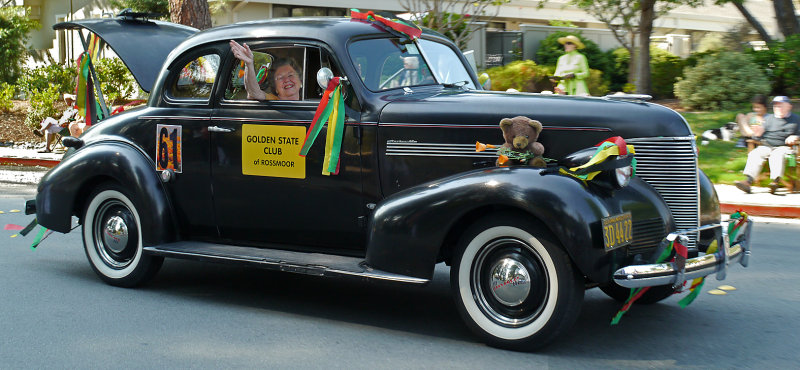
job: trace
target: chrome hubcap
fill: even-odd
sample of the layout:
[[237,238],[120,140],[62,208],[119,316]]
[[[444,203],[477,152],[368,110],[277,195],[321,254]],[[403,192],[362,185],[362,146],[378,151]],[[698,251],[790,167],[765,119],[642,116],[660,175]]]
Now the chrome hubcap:
[[127,245],[128,239],[128,228],[123,219],[118,216],[111,216],[106,222],[105,231],[103,235],[103,239],[106,246],[112,251],[116,253],[121,253]]
[[500,325],[508,327],[518,327],[526,325],[537,318],[546,304],[549,290],[549,277],[539,254],[527,242],[513,238],[501,238],[492,241],[484,246],[476,256],[472,264],[471,273],[471,289],[476,303],[488,318]]
[[126,267],[132,262],[138,248],[138,231],[135,217],[126,204],[118,200],[114,199],[105,202],[99,206],[93,220],[92,227],[94,246],[98,254],[106,265],[114,269],[122,269]]
[[510,258],[503,258],[494,265],[491,270],[491,279],[492,295],[500,302],[509,306],[513,306],[518,305],[525,301],[530,291],[530,276],[526,268],[519,262]]

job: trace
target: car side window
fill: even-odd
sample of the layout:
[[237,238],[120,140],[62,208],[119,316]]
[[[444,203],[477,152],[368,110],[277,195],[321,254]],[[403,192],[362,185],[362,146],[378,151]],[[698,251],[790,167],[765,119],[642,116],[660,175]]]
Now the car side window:
[[219,67],[220,59],[219,55],[215,54],[205,54],[189,61],[181,68],[169,89],[169,95],[174,98],[185,99],[201,99],[206,100],[210,97]]
[[356,41],[349,46],[349,50],[351,58],[367,88],[373,91],[395,88],[431,84],[436,83],[428,66],[414,43],[395,39],[380,38]]
[[[315,46],[262,46],[248,44],[254,55],[254,70],[259,88],[266,96],[266,101],[319,100],[324,90],[319,87],[316,82],[316,72],[323,67],[330,68],[336,76],[341,76],[340,70],[335,64],[327,51]],[[232,101],[238,101],[249,100],[244,78],[247,71],[243,62],[236,58],[230,72],[225,93],[225,100]]]

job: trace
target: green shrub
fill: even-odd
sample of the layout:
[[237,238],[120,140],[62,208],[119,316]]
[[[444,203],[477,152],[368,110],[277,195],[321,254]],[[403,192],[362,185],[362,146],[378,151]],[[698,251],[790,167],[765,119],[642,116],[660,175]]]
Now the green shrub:
[[595,96],[604,96],[609,92],[608,83],[603,77],[603,72],[599,70],[594,69],[590,69],[590,76],[586,80],[590,95]]
[[133,95],[136,91],[137,85],[131,73],[121,60],[117,58],[105,58],[97,60],[95,66],[107,104],[112,105],[118,100],[122,99],[126,99]]
[[[494,67],[486,71],[490,76],[492,83],[491,89],[497,91],[504,91],[510,88],[523,92],[531,92],[552,91],[554,86],[547,77],[552,75],[555,70],[555,66],[544,66],[538,65],[532,60],[514,61],[505,66]],[[605,95],[608,91],[608,84],[603,78],[603,72],[595,69],[590,69],[590,75],[586,81],[591,95],[596,96],[600,96]]]
[[31,128],[39,128],[42,120],[47,117],[55,117],[58,113],[54,104],[59,99],[60,95],[58,90],[58,86],[54,85],[42,90],[33,90],[29,92],[29,105],[25,122],[26,125]]
[[775,42],[770,44],[768,50],[750,51],[749,54],[753,56],[754,60],[767,75],[770,81],[772,89],[772,93],[778,95],[800,95],[800,34],[788,36],[783,42]]
[[26,53],[25,43],[31,30],[40,28],[41,26],[37,21],[29,19],[30,9],[16,6],[7,7],[0,7],[0,81],[13,84],[15,83],[20,74]]
[[0,82],[0,111],[5,112],[9,112],[13,108],[13,104],[12,100],[15,90],[15,85],[10,85],[4,82]]
[[525,92],[539,92],[543,90],[552,90],[552,85],[546,77],[552,73],[552,68],[537,65],[533,60],[521,60],[512,62],[504,66],[500,66],[491,68],[486,71],[489,75],[491,79],[491,90],[504,91],[510,88]]
[[747,102],[756,94],[766,94],[769,90],[769,82],[764,74],[748,55],[736,52],[722,52],[714,56],[709,56],[703,59],[694,67],[687,67],[684,72],[685,77],[680,79],[675,85],[675,95],[681,99],[683,105],[689,108],[707,110],[728,109],[734,109]]
[[[662,49],[655,47],[650,48],[651,55],[650,64],[651,70],[652,94],[656,97],[662,99],[674,98],[674,85],[677,81],[678,77],[681,77],[685,66],[685,61],[671,53]],[[613,64],[610,77],[608,75],[609,86],[612,91],[625,91],[625,86],[627,82],[630,60],[630,56],[628,50],[624,48],[618,48],[607,53]]]
[[68,64],[51,64],[30,70],[26,70],[24,74],[19,78],[18,83],[21,90],[27,93],[36,90],[40,91],[55,85],[60,93],[73,93],[75,87],[77,72],[75,66]]

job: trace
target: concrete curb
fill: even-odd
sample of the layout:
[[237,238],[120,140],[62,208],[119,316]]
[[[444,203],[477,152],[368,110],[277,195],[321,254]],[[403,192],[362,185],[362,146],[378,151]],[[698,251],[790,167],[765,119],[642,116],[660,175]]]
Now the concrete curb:
[[730,214],[739,211],[745,211],[748,215],[787,218],[800,218],[800,207],[788,206],[753,205],[747,204],[733,204],[721,203],[720,208],[721,212],[725,214]]
[[10,165],[33,166],[39,166],[51,168],[56,166],[61,160],[57,160],[34,158],[5,157],[0,157],[0,165]]

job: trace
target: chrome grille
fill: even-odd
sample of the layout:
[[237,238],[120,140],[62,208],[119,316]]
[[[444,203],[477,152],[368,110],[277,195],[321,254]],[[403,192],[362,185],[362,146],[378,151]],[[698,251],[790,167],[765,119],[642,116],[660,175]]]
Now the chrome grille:
[[[666,137],[664,138],[647,138],[625,139],[628,143],[634,145],[636,162],[636,175],[642,178],[658,191],[671,210],[677,229],[687,229],[699,227],[699,198],[697,164],[692,137]],[[697,233],[690,234],[690,241],[688,247],[696,247]]]
[[667,233],[664,229],[663,222],[660,218],[652,218],[650,219],[638,220],[633,222],[633,242],[627,249],[629,255],[640,253],[651,250],[658,246],[659,242],[665,237]]

